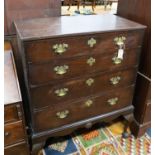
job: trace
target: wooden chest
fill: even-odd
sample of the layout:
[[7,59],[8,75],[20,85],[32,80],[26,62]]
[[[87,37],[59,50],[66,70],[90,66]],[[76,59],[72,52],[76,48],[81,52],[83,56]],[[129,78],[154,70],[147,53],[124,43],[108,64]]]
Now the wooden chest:
[[145,26],[139,24],[113,15],[98,15],[94,16],[59,17],[51,18],[19,21],[15,22],[15,25],[18,36],[18,43],[22,58],[26,89],[29,103],[31,119],[29,122],[31,130],[33,147],[31,152],[35,152],[36,146],[37,145],[51,136],[64,135],[80,127],[88,127],[95,123],[103,120],[104,121],[115,118],[119,116],[128,114],[133,112],[132,100],[134,92],[135,79],[136,79],[138,63]]
[[5,151],[4,149],[5,155],[29,155],[29,151],[28,142],[26,134],[26,128],[24,123],[24,119],[22,105],[22,101],[19,88],[17,76],[15,68],[14,59],[13,60],[12,50],[10,44],[7,42],[5,42],[5,51],[4,55],[5,63],[5,97],[4,102],[5,100],[4,113],[4,139]]

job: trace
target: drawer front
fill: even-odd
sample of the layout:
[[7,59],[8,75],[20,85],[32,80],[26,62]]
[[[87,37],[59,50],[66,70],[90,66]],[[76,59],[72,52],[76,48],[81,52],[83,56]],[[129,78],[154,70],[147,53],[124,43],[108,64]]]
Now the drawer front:
[[85,36],[71,37],[60,38],[52,39],[37,41],[28,42],[24,43],[27,60],[27,61],[32,62],[43,62],[50,61],[56,58],[69,57],[80,55],[83,55],[91,53],[100,53],[98,52],[107,53],[109,50],[109,48],[114,50],[114,49],[118,48],[114,42],[114,38],[122,36],[126,37],[125,46],[127,48],[135,48],[141,45],[141,42],[143,33],[140,32],[142,31],[129,31],[127,32],[114,32],[102,34],[97,34]]
[[30,155],[28,145],[24,142],[20,143],[20,144],[7,147],[5,147],[4,152],[5,155]]
[[[82,97],[88,96],[97,93],[105,91],[112,89],[117,89],[117,88],[125,85],[127,86],[131,85],[135,82],[136,74],[136,69],[131,69],[127,70],[122,70],[122,71],[105,74],[101,73],[103,74],[92,75],[88,77],[83,78],[65,82],[60,84],[56,84],[33,88],[29,91],[31,91],[31,101],[35,109],[51,106],[52,106],[73,100],[76,100]],[[46,98],[46,103],[45,101]]]
[[9,105],[5,105],[4,110],[4,119],[5,123],[16,121],[20,120],[21,118],[22,113],[21,109],[20,104],[11,104]]
[[70,103],[61,104],[61,106],[57,106],[49,108],[45,110],[34,113],[34,131],[37,132],[46,130],[59,127],[85,119],[102,114],[111,112],[128,106],[132,104],[133,88],[134,87],[127,87],[129,88],[119,89],[115,91],[108,92],[99,96],[91,97],[86,99],[82,99],[81,101]]
[[5,145],[10,145],[20,141],[23,140],[25,135],[24,132],[22,121],[18,121],[18,122],[6,124],[4,128],[5,128],[4,131],[4,141]]
[[47,83],[47,82],[55,80],[59,80],[67,78],[72,78],[83,75],[83,73],[87,74],[95,72],[108,71],[119,69],[123,67],[135,66],[138,63],[139,49],[133,49],[131,50],[127,50],[124,54],[124,59],[119,63],[121,64],[115,64],[113,60],[113,59],[116,55],[114,51],[113,54],[109,55],[103,56],[103,54],[98,54],[86,56],[78,57],[71,59],[64,59],[60,61],[56,60],[51,63],[33,65],[29,65],[28,77],[30,81],[30,84],[35,85],[43,83]]

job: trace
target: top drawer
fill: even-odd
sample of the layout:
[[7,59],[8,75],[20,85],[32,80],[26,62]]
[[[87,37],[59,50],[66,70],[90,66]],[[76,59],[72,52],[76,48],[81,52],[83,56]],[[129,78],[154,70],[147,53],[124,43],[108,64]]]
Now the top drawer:
[[24,47],[25,45],[25,51],[27,59],[30,62],[45,62],[50,61],[56,58],[69,57],[80,55],[85,55],[91,53],[101,53],[99,52],[105,53],[109,52],[110,49],[113,50],[118,48],[114,40],[116,37],[120,37],[124,36],[126,39],[124,42],[126,48],[133,48],[138,47],[142,44],[141,43],[143,32],[142,34],[140,30],[138,31],[133,31],[117,32],[113,32],[102,34],[97,34],[84,36],[72,37],[59,38],[44,40],[33,41],[29,42],[25,42]]
[[5,123],[8,123],[20,120],[22,116],[22,113],[20,104],[12,104],[8,105],[5,105],[4,110],[4,119]]

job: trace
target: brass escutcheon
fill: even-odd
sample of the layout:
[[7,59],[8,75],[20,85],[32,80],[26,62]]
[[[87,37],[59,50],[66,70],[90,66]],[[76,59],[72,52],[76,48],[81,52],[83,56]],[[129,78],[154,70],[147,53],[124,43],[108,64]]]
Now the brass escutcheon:
[[94,46],[97,42],[94,38],[90,38],[88,41],[88,44],[91,48],[94,47]]
[[89,66],[93,66],[91,65],[95,64],[96,61],[95,58],[91,57],[88,59],[87,58],[87,63]]
[[90,86],[94,83],[94,79],[92,78],[88,78],[90,79],[86,80],[86,84],[89,86]]

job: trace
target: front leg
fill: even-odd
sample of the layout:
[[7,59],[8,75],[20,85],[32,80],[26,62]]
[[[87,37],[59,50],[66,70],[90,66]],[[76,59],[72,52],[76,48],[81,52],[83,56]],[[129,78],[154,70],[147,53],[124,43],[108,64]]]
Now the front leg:
[[46,141],[41,141],[43,142],[33,144],[32,147],[31,155],[42,155],[38,152],[41,151],[41,148],[42,150],[45,145]]
[[126,120],[124,124],[124,130],[122,134],[123,139],[124,138],[128,138],[130,134],[129,134],[127,130],[129,126],[130,128],[132,127],[130,127],[134,119],[134,116],[132,112],[132,114],[126,115],[124,117]]

